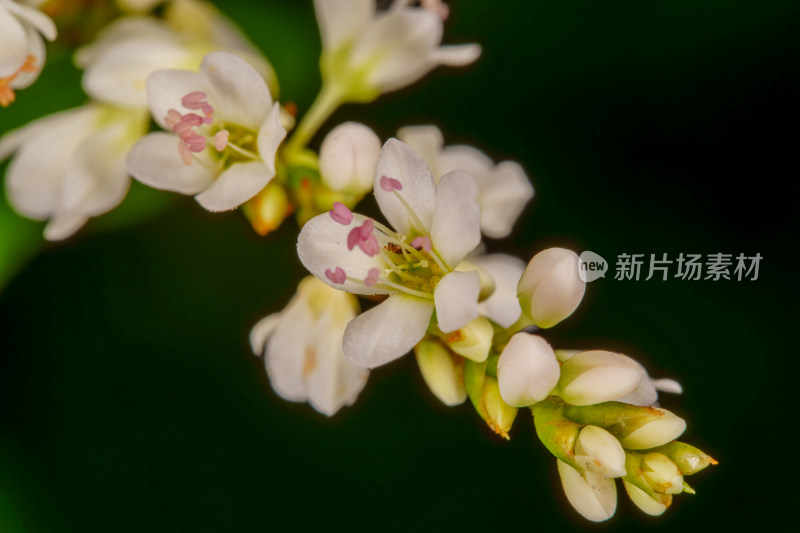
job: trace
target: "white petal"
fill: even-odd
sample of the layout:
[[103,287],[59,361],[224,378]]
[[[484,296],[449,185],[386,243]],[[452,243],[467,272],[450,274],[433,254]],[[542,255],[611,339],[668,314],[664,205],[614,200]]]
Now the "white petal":
[[314,0],[314,6],[324,48],[327,52],[331,52],[350,41],[355,40],[363,31],[374,15],[375,7],[375,0]]
[[644,368],[639,365],[641,367],[643,374],[636,388],[631,392],[614,400],[624,403],[640,406],[650,406],[656,403],[658,399],[658,394]]
[[546,398],[558,383],[560,372],[560,367],[552,348],[543,338],[523,332],[514,334],[501,354],[497,364],[497,377],[501,396],[506,403],[514,407],[522,407],[531,405]]
[[451,170],[458,170],[455,168],[447,170],[442,170],[439,159],[443,144],[443,137],[439,128],[433,125],[424,125],[422,126],[412,126],[400,128],[397,134],[398,139],[407,144],[423,158],[430,168],[437,182],[443,174],[445,174]]
[[386,294],[390,292],[376,287],[369,287],[349,279],[343,284],[335,284],[326,277],[326,270],[334,271],[338,267],[342,268],[348,277],[363,281],[369,274],[370,269],[377,268],[381,271],[386,267],[379,255],[369,257],[357,247],[347,250],[347,234],[355,227],[362,224],[364,217],[356,215],[350,225],[343,225],[333,220],[327,212],[313,218],[304,225],[298,238],[297,248],[299,257],[304,266],[319,279],[334,288],[357,294]]
[[196,112],[196,110],[188,110],[181,105],[181,99],[186,95],[195,91],[210,92],[210,86],[205,77],[198,73],[185,70],[159,70],[149,75],[146,82],[147,96],[153,119],[165,130],[169,130],[164,120],[169,109],[175,109],[182,114],[190,112]]
[[275,330],[279,322],[280,317],[280,313],[274,313],[263,318],[252,328],[250,335],[250,342],[251,348],[255,355],[260,356],[264,355],[264,352],[268,338],[270,337]]
[[277,150],[280,144],[285,138],[287,133],[280,120],[281,116],[280,105],[276,102],[260,127],[257,139],[257,144],[260,156],[263,162],[267,167],[273,177],[275,173],[275,161]]
[[437,188],[436,204],[430,234],[433,247],[447,265],[453,268],[471,251],[480,243],[480,208],[477,202],[478,188],[470,175],[462,171],[454,171],[442,177]]
[[450,66],[462,66],[470,64],[479,58],[481,54],[481,49],[480,45],[473,43],[468,44],[442,46],[433,50],[430,55],[431,60],[435,63]]
[[657,390],[660,391],[667,392],[675,394],[682,394],[683,390],[681,385],[677,381],[670,379],[663,378],[665,379],[658,379],[652,380],[652,383]]
[[44,127],[31,125],[28,133],[21,131],[22,143],[8,168],[6,183],[9,202],[19,212],[31,218],[38,219],[47,218],[59,208],[61,181],[69,161],[77,148],[94,130],[98,116],[96,107],[85,106],[84,107],[60,113],[47,118]]
[[351,61],[357,65],[372,65],[367,74],[368,83],[384,92],[395,90],[415,82],[434,67],[438,63],[430,56],[441,40],[442,22],[438,16],[426,10],[414,9],[400,9],[382,13],[362,34],[352,52]]
[[424,335],[427,330],[434,307],[430,301],[399,294],[395,294],[376,306],[353,319],[346,328],[343,340],[343,351],[348,360],[359,367],[372,368],[388,363],[409,352]]
[[581,406],[616,400],[632,392],[640,381],[644,374],[642,368],[631,359],[623,355],[601,350],[594,350],[581,353],[570,358],[562,365],[559,386],[562,398],[569,403]]
[[133,146],[127,157],[126,167],[129,174],[146,185],[159,189],[173,191],[191,196],[205,190],[212,182],[216,174],[206,167],[214,164],[208,155],[208,149],[194,156],[201,161],[195,161],[190,165],[184,165],[178,152],[179,137],[175,135],[161,132],[157,132],[146,135]]
[[491,174],[490,179],[481,189],[479,195],[479,202],[481,206],[481,228],[484,234],[493,238],[505,238],[510,232],[514,224],[526,205],[533,196],[534,190],[524,171],[520,165],[511,161],[506,161],[499,164]]
[[[77,49],[74,56],[74,61],[78,67],[85,70],[103,54],[110,50],[115,46],[125,41],[137,41],[141,44],[148,42],[152,39],[177,43],[180,37],[163,22],[157,19],[149,17],[121,17],[104,28],[92,42]],[[175,68],[177,65],[169,65],[159,68]]]
[[34,69],[29,71],[22,71],[18,73],[15,79],[11,82],[10,86],[15,89],[21,89],[30,86],[39,76],[46,61],[46,49],[43,39],[35,29],[27,26],[26,31],[28,53],[33,57],[33,61]]
[[[189,56],[187,51],[176,42],[160,39],[135,40],[122,42],[104,51],[87,67],[82,80],[83,88],[93,99],[122,107],[146,107],[149,97],[152,107],[152,98],[147,93],[150,89],[148,76],[162,69],[186,66]],[[159,109],[154,118],[163,127],[161,120],[168,107],[178,107],[182,96],[193,90],[202,90],[202,88],[189,88],[172,98],[166,109]]]
[[215,113],[225,121],[243,126],[255,131],[259,129],[274,105],[265,81],[259,73],[244,60],[233,54],[226,52],[213,52],[206,55],[200,67],[200,71],[207,79],[210,85],[209,102],[215,107]]
[[320,147],[319,164],[321,178],[328,187],[335,191],[351,190],[360,193],[368,191],[372,188],[377,162],[381,148],[380,140],[373,130],[362,124],[354,122],[347,122],[337,126],[327,134]]
[[242,163],[235,163],[223,172],[219,176],[209,187],[194,197],[205,209],[214,212],[227,211],[235,208],[258,194],[269,182],[274,177],[274,173],[263,163],[259,161],[253,161]]
[[492,254],[488,255],[473,255],[468,259],[484,270],[494,279],[495,289],[491,296],[477,305],[480,313],[503,327],[508,328],[518,320],[521,314],[521,309],[517,295],[517,286],[525,267],[525,262],[516,257],[504,254]]
[[28,41],[25,29],[15,17],[0,5],[0,78],[4,78],[15,74],[25,61],[28,53],[27,46]]
[[476,271],[469,272],[452,272],[445,275],[437,285],[434,291],[434,298],[439,328],[445,333],[455,331],[479,316],[477,305],[478,297],[480,290],[480,277]]
[[270,382],[275,391],[283,398],[292,401],[305,401],[308,397],[303,376],[303,371],[308,343],[308,333],[313,331],[315,323],[312,311],[302,300],[294,300],[281,315],[279,322],[266,344],[265,363]]
[[440,157],[441,172],[444,174],[457,170],[464,170],[472,175],[478,185],[479,189],[489,180],[489,176],[495,166],[492,160],[485,154],[479,150],[473,147],[465,145],[451,145],[443,148]]
[[[377,163],[374,186],[374,192],[381,211],[395,230],[407,236],[415,233],[427,235],[432,222],[435,207],[436,187],[431,171],[422,158],[407,145],[396,139],[389,139],[383,146]],[[381,180],[384,176],[398,180],[402,185],[402,190],[385,191],[381,186]]]
[[55,25],[49,17],[37,9],[11,1],[9,2],[3,2],[3,5],[11,12],[24,21],[32,25],[51,42],[57,37],[57,30]]
[[558,469],[564,491],[570,504],[583,516],[589,520],[597,522],[611,518],[616,510],[616,487],[613,479],[607,479],[591,472],[586,472],[582,474],[570,466],[557,459]]

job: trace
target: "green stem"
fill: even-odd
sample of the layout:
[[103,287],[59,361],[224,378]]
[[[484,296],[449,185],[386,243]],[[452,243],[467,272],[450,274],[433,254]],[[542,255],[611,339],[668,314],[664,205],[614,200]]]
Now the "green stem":
[[286,146],[285,150],[288,158],[304,149],[322,125],[330,116],[344,101],[343,93],[330,84],[323,84],[322,88],[320,92],[309,110],[303,117],[298,126],[292,134]]

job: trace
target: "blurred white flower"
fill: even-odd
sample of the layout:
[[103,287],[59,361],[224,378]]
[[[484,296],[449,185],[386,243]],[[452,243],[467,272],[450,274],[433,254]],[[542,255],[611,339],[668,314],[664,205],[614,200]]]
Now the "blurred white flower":
[[479,215],[476,184],[465,172],[455,172],[443,177],[437,185],[427,165],[410,147],[395,139],[391,139],[383,146],[376,168],[374,190],[379,207],[396,231],[364,216],[352,213],[338,202],[331,212],[314,217],[303,227],[298,240],[298,253],[301,261],[310,272],[333,287],[353,293],[388,295],[387,299],[350,322],[344,337],[344,352],[350,361],[360,366],[373,367],[390,362],[412,349],[426,332],[435,308],[439,330],[445,333],[455,331],[480,315],[477,309],[481,278],[477,272],[459,272],[454,269],[480,242]]
[[245,61],[230,53],[214,52],[205,57],[198,72],[183,70],[164,70],[153,73],[147,80],[148,97],[153,118],[163,128],[173,133],[156,132],[143,137],[132,149],[127,160],[127,171],[136,179],[149,186],[195,196],[196,200],[209,211],[223,211],[235,208],[259,193],[275,175],[275,158],[278,147],[287,134],[281,122],[280,105],[273,102],[264,78]]
[[315,0],[314,4],[323,44],[321,63],[323,79],[326,84],[339,87],[337,91],[351,101],[371,101],[380,94],[402,88],[416,81],[438,65],[462,66],[473,62],[480,54],[480,47],[476,44],[440,46],[443,30],[442,18],[436,10],[410,6],[406,0],[395,0],[387,10],[377,11],[375,0]]
[[479,188],[478,201],[481,207],[481,230],[484,235],[493,238],[502,238],[508,236],[514,224],[534,194],[533,188],[525,172],[517,162],[507,161],[496,164],[480,150],[466,145],[453,145],[445,146],[441,132],[435,125],[405,127],[398,130],[398,138],[412,147],[425,159],[437,179],[444,174],[457,170],[464,170],[473,176]]
[[35,8],[12,0],[0,0],[0,106],[6,107],[15,100],[15,89],[25,88],[36,80],[45,62],[45,48],[42,35],[52,42],[57,36],[56,26],[50,18]]
[[92,103],[82,107],[50,115],[6,134],[0,141],[0,161],[16,151],[16,155],[9,166],[5,184],[9,202],[19,213],[37,220],[49,220],[45,230],[45,237],[50,240],[64,239],[79,229],[89,218],[105,213],[119,204],[127,192],[130,182],[125,167],[125,159],[128,151],[147,129],[148,117],[144,111],[122,110]]
[[343,332],[348,322],[359,312],[358,300],[350,294],[330,288],[312,276],[308,276],[300,282],[297,293],[282,312],[270,315],[261,320],[253,329],[250,336],[252,349],[256,355],[264,356],[266,369],[272,386],[278,395],[289,401],[307,402],[319,412],[331,416],[344,406],[353,404],[366,382],[369,371],[352,365],[345,359],[341,349]]

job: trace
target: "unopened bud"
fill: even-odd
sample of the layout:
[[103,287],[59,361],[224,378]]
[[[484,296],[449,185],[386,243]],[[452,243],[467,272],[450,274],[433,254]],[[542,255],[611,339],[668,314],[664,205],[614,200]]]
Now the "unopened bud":
[[325,137],[320,148],[319,163],[321,178],[328,187],[335,191],[345,191],[352,194],[364,194],[372,188],[377,161],[381,148],[381,141],[372,130],[363,124],[352,122],[347,122],[336,127]]
[[491,429],[497,434],[509,440],[509,433],[517,414],[517,409],[505,403],[500,394],[497,380],[487,375],[484,380],[483,389],[481,397],[481,408],[480,412]]
[[697,448],[683,442],[673,441],[650,451],[662,453],[671,459],[678,467],[684,475],[692,475],[702,470],[711,464],[717,464],[717,461]]
[[493,334],[493,329],[489,320],[484,317],[477,317],[459,329],[446,334],[442,337],[450,349],[462,356],[477,362],[484,362],[487,358],[492,344]]
[[260,235],[264,236],[278,228],[284,219],[290,214],[291,210],[288,197],[284,187],[276,181],[272,181],[259,193],[253,198],[243,205],[243,211],[249,220],[255,231]]
[[625,449],[640,450],[652,448],[663,445],[678,438],[685,430],[686,424],[683,419],[664,409],[658,408],[648,408],[650,411],[648,416],[630,420],[624,422],[608,428],[613,433],[618,437]]
[[672,499],[672,494],[661,494],[655,493],[651,495],[624,479],[622,480],[627,493],[632,502],[641,510],[647,514],[654,516],[658,516],[664,513],[667,508],[671,505]]
[[625,464],[626,454],[618,440],[609,432],[597,426],[588,425],[581,429],[575,447],[575,460],[580,466],[605,478],[613,478],[625,476],[626,471]]
[[645,480],[655,492],[663,494],[680,494],[683,490],[683,475],[678,466],[664,454],[651,452],[644,455],[641,462],[642,475]]
[[569,250],[558,248],[551,248],[536,254],[528,264],[519,282],[517,290],[523,312],[529,315],[534,324],[542,328],[550,328],[573,313],[579,304],[585,291],[585,282],[578,277],[578,255]]
[[565,494],[571,505],[583,516],[589,520],[596,522],[604,521],[612,517],[616,509],[616,487],[613,479],[603,477],[590,471],[580,472],[562,461],[557,459],[558,471]]
[[559,362],[563,363],[574,356],[585,351],[586,350],[566,350],[560,349],[562,350],[555,350],[555,355]]
[[531,405],[546,398],[557,384],[560,376],[559,364],[551,347],[543,338],[536,335],[521,332],[514,335],[503,350],[497,363],[497,374],[501,395],[507,404],[518,407]]
[[643,375],[642,369],[631,359],[623,355],[605,351],[595,350],[580,353],[568,359],[561,367],[561,377],[558,384],[561,397],[570,404],[581,406],[595,404],[617,399],[633,391],[639,383]]
[[467,394],[463,380],[463,359],[457,357],[436,341],[423,340],[415,346],[414,351],[422,375],[426,383],[435,396],[445,404],[449,406],[459,405],[466,400]]

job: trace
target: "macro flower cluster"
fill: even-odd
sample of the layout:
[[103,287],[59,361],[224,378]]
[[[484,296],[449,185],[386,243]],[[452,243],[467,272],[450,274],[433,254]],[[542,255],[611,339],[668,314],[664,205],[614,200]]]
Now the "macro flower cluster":
[[[250,332],[253,352],[262,359],[273,390],[285,400],[307,403],[328,417],[355,403],[372,370],[412,353],[431,394],[450,407],[468,403],[496,436],[509,439],[521,409],[531,411],[538,441],[553,455],[567,501],[586,519],[602,522],[616,512],[618,478],[631,501],[646,514],[661,515],[679,493],[694,492],[685,479],[716,461],[680,438],[687,424],[680,416],[658,406],[659,392],[681,393],[681,386],[674,380],[654,379],[634,358],[597,348],[563,350],[548,343],[546,331],[568,318],[580,304],[587,286],[578,276],[578,254],[564,248],[548,248],[529,258],[490,252],[496,241],[508,237],[535,192],[523,167],[515,161],[497,162],[474,146],[447,144],[440,129],[432,125],[392,125],[395,136],[385,140],[361,122],[328,123],[334,111],[346,103],[368,104],[385,93],[408,87],[438,66],[460,67],[476,62],[482,51],[477,43],[442,45],[442,34],[450,9],[443,1],[314,0],[322,45],[319,68],[323,85],[311,108],[299,111],[278,90],[278,76],[262,53],[215,6],[200,0],[133,1],[117,2],[123,13],[74,53],[88,101],[80,107],[43,117],[0,138],[0,160],[10,158],[4,184],[10,205],[22,216],[46,222],[43,235],[49,240],[66,240],[94,217],[110,212],[124,200],[132,179],[147,187],[193,196],[201,208],[213,213],[238,209],[259,236],[288,223],[298,227],[297,255],[308,272],[288,306],[261,319]],[[55,40],[57,24],[43,11],[49,3],[0,0],[0,105],[9,106],[45,66],[45,39]],[[360,215],[357,205],[372,195],[382,216]]]

